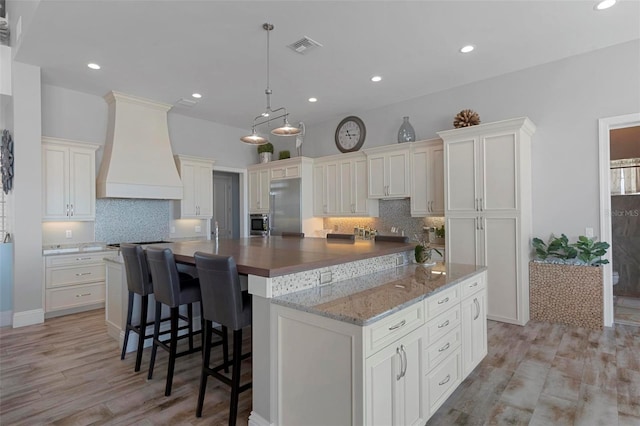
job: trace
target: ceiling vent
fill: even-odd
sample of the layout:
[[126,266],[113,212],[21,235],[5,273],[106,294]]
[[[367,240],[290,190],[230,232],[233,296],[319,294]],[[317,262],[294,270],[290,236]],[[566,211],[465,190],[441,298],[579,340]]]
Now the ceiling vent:
[[304,54],[318,47],[323,47],[323,45],[317,42],[306,36],[303,37],[303,38],[287,46],[296,52],[300,54]]
[[190,108],[195,106],[199,102],[190,99],[182,98],[176,102],[176,106],[177,105]]

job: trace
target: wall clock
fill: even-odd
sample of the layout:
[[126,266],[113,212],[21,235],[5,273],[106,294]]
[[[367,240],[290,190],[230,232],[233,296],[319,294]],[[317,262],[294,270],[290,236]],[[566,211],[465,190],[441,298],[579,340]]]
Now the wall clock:
[[344,153],[358,151],[362,146],[365,140],[366,134],[366,129],[363,121],[359,118],[355,116],[348,116],[341,121],[336,128],[335,137],[335,142],[338,149]]

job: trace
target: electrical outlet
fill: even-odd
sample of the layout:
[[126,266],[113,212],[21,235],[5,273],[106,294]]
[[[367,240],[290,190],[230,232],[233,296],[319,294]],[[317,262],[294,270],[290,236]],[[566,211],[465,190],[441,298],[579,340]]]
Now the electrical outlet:
[[585,229],[585,236],[589,238],[591,238],[595,235],[594,234],[593,228],[588,227],[586,228]]
[[72,238],[72,230],[66,230],[65,233],[65,237],[68,239]]
[[201,232],[201,226],[199,225],[195,225],[195,232]]
[[320,275],[320,285],[330,283],[332,280],[332,273],[331,271],[327,271],[325,272],[321,272]]
[[404,265],[404,257],[402,256],[397,256],[395,260],[396,262],[396,266],[399,266]]

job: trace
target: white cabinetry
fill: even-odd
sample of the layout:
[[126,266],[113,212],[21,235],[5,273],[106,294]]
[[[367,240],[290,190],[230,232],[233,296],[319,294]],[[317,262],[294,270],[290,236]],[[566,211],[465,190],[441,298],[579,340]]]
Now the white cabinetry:
[[410,196],[410,165],[409,156],[410,150],[408,146],[406,148],[395,145],[367,149],[366,153],[368,158],[368,194],[369,198],[381,199],[394,198],[404,198]]
[[261,165],[257,166],[252,166],[248,168],[248,182],[249,204],[249,213],[269,213],[269,202],[270,200],[269,194],[270,188],[270,170],[268,166]]
[[314,164],[314,216],[378,216],[378,204],[377,200],[368,199],[367,157],[360,153],[354,153],[322,158]]
[[462,320],[462,372],[464,377],[468,376],[471,372],[487,354],[487,332],[486,309],[486,286],[484,274],[472,280],[468,280],[461,285],[461,289],[463,297],[461,304]]
[[91,254],[83,253],[78,253],[70,255],[45,256],[45,312],[51,312],[83,307],[96,308],[105,302],[105,265],[104,258],[109,252],[92,252]]
[[438,139],[431,139],[433,140],[423,141],[412,143],[411,160],[411,215],[415,217],[421,217],[429,215],[444,216],[444,152],[442,140]]
[[90,221],[95,220],[95,153],[99,145],[45,137],[42,141],[43,221],[56,220]]
[[437,134],[444,140],[446,241],[448,260],[455,263],[480,264],[488,267],[487,290],[487,315],[490,319],[523,325],[529,321],[529,284],[528,277],[529,243],[531,236],[531,137],[535,130],[534,124],[527,117],[440,132]]
[[174,155],[175,162],[183,184],[183,197],[180,203],[180,218],[212,219],[213,214],[213,190],[212,185],[214,160],[210,159],[180,155]]
[[422,377],[424,369],[424,336],[423,329],[419,328],[403,337],[366,359],[365,364],[365,390],[366,424],[371,425],[424,425],[427,419],[425,412],[423,381]]

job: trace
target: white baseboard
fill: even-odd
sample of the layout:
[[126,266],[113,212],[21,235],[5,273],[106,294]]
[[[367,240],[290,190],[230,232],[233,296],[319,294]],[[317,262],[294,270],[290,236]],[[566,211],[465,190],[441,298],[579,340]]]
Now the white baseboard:
[[13,311],[3,311],[1,312],[0,313],[0,327],[8,326],[12,325],[13,313]]
[[249,417],[248,426],[272,426],[274,425],[259,415],[254,411],[252,411]]
[[15,312],[13,315],[13,319],[12,323],[14,329],[15,328],[37,324],[41,324],[44,323],[44,309],[37,309],[33,310],[20,312]]

